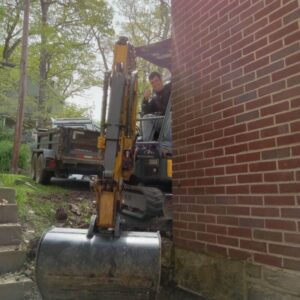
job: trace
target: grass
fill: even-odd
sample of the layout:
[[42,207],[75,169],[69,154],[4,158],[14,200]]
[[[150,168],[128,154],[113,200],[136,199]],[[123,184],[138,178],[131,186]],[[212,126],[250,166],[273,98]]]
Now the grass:
[[[57,203],[45,200],[48,196],[60,194],[63,195],[67,192],[64,188],[52,185],[46,186],[36,184],[35,182],[28,177],[23,175],[17,175],[1,173],[0,176],[0,186],[7,187],[13,187],[16,191],[16,199],[18,206],[19,218],[22,225],[34,231],[34,235],[39,236],[41,235],[43,231],[50,227],[54,222]],[[64,206],[63,204],[59,206]]]

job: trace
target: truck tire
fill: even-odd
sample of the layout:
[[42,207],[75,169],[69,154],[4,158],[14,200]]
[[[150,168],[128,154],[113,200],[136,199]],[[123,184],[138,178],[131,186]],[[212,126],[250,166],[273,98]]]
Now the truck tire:
[[41,184],[45,184],[43,185],[49,184],[52,174],[49,172],[45,170],[44,165],[44,157],[41,153],[38,157],[36,165],[36,183]]
[[34,181],[36,178],[36,170],[37,158],[37,154],[33,154],[31,160],[31,177]]

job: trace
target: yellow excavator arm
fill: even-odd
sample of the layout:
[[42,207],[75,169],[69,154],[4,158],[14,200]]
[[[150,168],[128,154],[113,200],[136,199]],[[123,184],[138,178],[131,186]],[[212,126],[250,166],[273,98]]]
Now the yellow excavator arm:
[[[112,72],[110,78],[111,91],[109,104],[108,115],[106,116],[107,107],[102,108],[101,122],[102,126],[98,144],[99,148],[104,159],[104,169],[101,177],[96,186],[97,196],[97,219],[96,226],[100,228],[114,228],[116,224],[116,211],[122,188],[123,180],[128,180],[131,175],[133,167],[133,155],[136,136],[137,93],[137,74],[135,70],[135,62],[134,47],[128,43],[127,38],[122,37],[115,45]],[[107,106],[107,99],[102,102]],[[104,92],[107,98],[108,93]]]

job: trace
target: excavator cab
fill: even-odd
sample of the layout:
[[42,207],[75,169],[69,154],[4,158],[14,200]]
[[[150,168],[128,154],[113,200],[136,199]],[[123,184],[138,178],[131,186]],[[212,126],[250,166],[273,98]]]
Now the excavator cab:
[[[101,133],[98,140],[99,153],[103,159],[103,172],[95,182],[96,200],[96,214],[92,216],[89,229],[52,228],[45,233],[40,241],[37,253],[36,264],[36,277],[39,290],[44,300],[56,300],[65,299],[110,300],[120,299],[124,300],[157,299],[160,280],[161,248],[161,238],[158,232],[125,231],[122,226],[121,209],[125,194],[130,190],[130,186],[126,185],[132,174],[134,167],[134,157],[136,137],[137,96],[137,73],[135,69],[135,50],[126,37],[121,37],[115,45],[114,54],[114,60],[111,73],[106,74],[104,84],[103,102],[101,122]],[[148,208],[155,211],[159,209],[161,204],[153,200]]]

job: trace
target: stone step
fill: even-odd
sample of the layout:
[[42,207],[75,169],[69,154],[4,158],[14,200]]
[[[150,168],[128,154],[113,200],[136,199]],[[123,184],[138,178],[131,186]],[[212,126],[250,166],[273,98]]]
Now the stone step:
[[1,276],[0,279],[0,299],[7,300],[20,300],[31,299],[30,295],[33,287],[33,281],[28,278],[24,276],[11,274],[8,276]]
[[12,223],[9,223],[5,224],[0,224],[0,246],[14,245],[18,245],[21,243],[22,239],[22,232],[20,224]]
[[10,203],[14,204],[16,203],[15,196],[15,189],[11,188],[7,188],[1,187],[0,190],[0,204],[2,201],[2,199],[9,201],[7,202]]
[[0,248],[0,274],[11,272],[15,272],[19,270],[23,267],[26,257],[26,251],[24,250],[19,246],[3,246],[1,247]]
[[18,209],[16,204],[1,204],[0,202],[0,223],[17,223],[18,219]]

